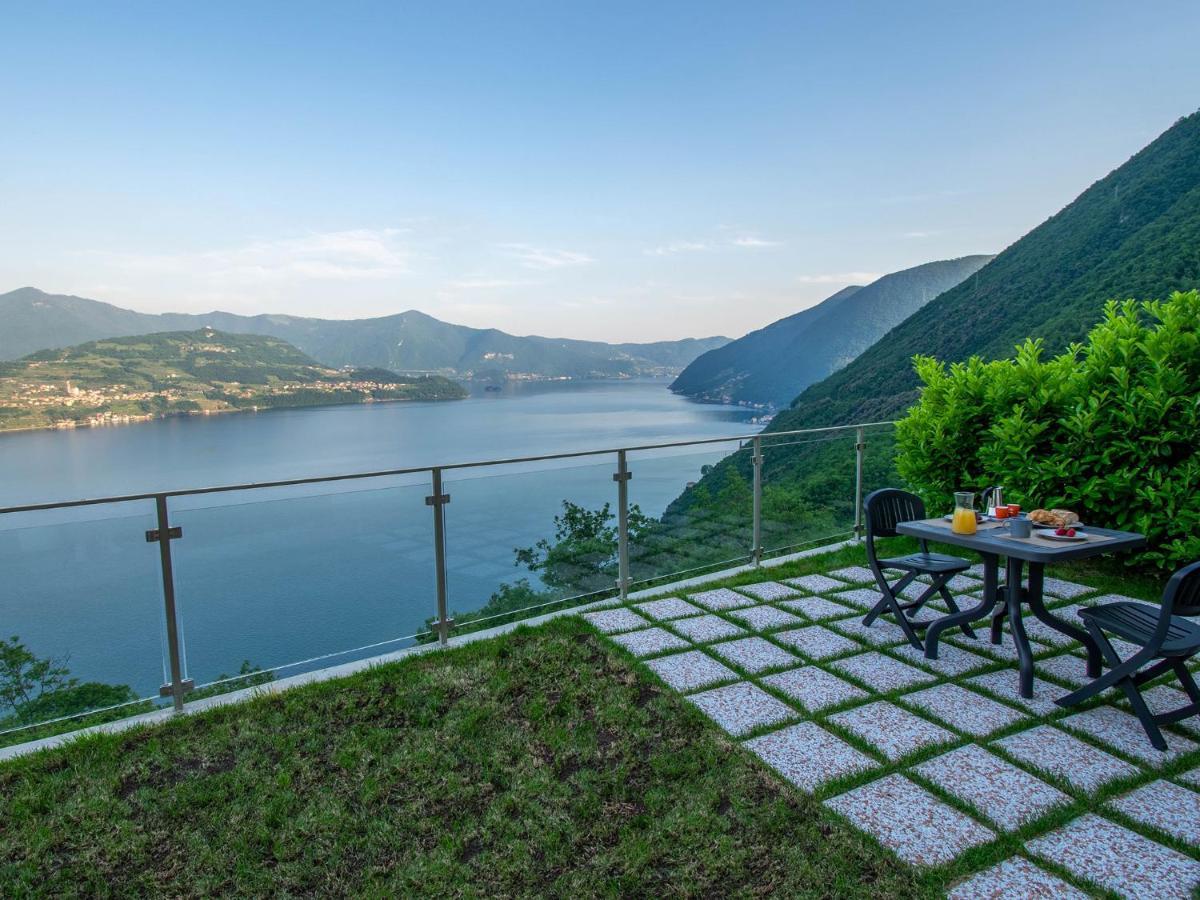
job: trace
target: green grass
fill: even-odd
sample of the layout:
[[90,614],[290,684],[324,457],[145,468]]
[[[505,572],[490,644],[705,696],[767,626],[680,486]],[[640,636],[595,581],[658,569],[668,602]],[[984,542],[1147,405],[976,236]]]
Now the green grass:
[[938,890],[807,796],[787,786],[696,711],[577,619],[565,619],[443,653],[424,655],[357,675],[119,735],[100,736],[0,766],[0,882],[8,895],[229,894],[678,895],[933,896]]

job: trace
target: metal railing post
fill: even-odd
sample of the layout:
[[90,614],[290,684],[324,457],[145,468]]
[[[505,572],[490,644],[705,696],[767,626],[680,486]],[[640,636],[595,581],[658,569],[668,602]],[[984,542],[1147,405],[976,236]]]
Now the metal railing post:
[[439,644],[444,647],[448,642],[448,634],[454,623],[448,618],[447,605],[447,576],[446,563],[444,506],[450,502],[450,495],[443,492],[442,468],[432,468],[432,495],[425,497],[426,505],[433,507],[434,521],[434,545],[436,580],[437,610],[437,620],[435,624],[438,634]]
[[864,430],[861,426],[856,429],[856,441],[855,445],[856,457],[855,498],[855,517],[854,534],[856,539],[861,539],[863,535],[863,475],[864,453],[866,444]]
[[627,598],[630,581],[628,515],[628,483],[632,476],[628,469],[626,450],[618,450],[618,471],[612,476],[617,485],[618,497],[618,584],[620,599],[624,602]]
[[146,531],[145,536],[147,543],[157,543],[159,547],[163,588],[166,635],[170,675],[170,682],[160,687],[160,696],[173,698],[175,712],[181,712],[184,707],[184,695],[194,688],[194,680],[184,678],[173,573],[172,557],[170,541],[182,537],[182,528],[169,526],[168,502],[166,495],[158,494],[155,498],[157,528]]
[[761,441],[761,437],[755,436],[753,442],[752,462],[753,470],[752,519],[753,542],[752,557],[753,564],[756,568],[761,564],[763,552],[761,533],[762,477],[763,461]]

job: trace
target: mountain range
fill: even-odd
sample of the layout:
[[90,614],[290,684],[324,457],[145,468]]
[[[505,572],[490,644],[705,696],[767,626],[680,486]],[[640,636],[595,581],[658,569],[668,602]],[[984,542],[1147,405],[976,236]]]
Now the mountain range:
[[331,320],[279,315],[246,316],[222,312],[147,314],[80,297],[49,294],[30,286],[0,295],[0,359],[15,359],[42,349],[67,346],[105,338],[210,328],[230,333],[265,335],[285,340],[326,366],[375,367],[404,372],[430,372],[467,378],[501,378],[510,374],[577,378],[675,374],[702,353],[729,342],[729,337],[715,337],[646,343],[610,344],[599,342],[511,335],[496,329],[480,329],[447,323],[414,310],[384,317],[352,320]]
[[886,275],[866,286],[847,286],[822,302],[701,355],[684,369],[670,388],[677,393],[702,399],[785,408],[800,391],[848,364],[890,330],[941,293],[965,280],[993,258],[983,254],[929,263]]

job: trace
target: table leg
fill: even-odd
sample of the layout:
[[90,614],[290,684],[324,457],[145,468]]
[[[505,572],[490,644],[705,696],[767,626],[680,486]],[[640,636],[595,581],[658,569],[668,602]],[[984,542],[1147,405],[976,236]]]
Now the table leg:
[[1029,575],[1029,601],[1030,607],[1036,618],[1052,628],[1081,642],[1087,651],[1087,673],[1090,678],[1100,677],[1102,669],[1102,658],[1100,649],[1089,633],[1083,628],[1073,625],[1054,615],[1045,607],[1043,593],[1044,565],[1031,563]]
[[997,602],[998,556],[984,554],[984,588],[982,600],[978,606],[939,618],[927,626],[925,638],[925,656],[929,659],[938,659],[938,643],[941,633],[947,629],[971,622],[988,615]]
[[[1029,699],[1033,697],[1033,666],[1032,651],[1023,625],[1022,614],[1022,577],[1023,561],[1009,556],[1006,571],[1007,586],[1006,597],[1008,615],[1015,645],[1018,653],[1020,696]],[[1029,593],[1032,594],[1032,585]]]

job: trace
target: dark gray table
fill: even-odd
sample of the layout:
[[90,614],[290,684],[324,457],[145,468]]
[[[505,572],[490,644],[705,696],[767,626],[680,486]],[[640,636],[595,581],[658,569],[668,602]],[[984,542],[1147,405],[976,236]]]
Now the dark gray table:
[[[1019,662],[1021,697],[1032,698],[1033,670],[1032,651],[1022,622],[1022,608],[1026,602],[1036,618],[1058,631],[1080,641],[1087,650],[1087,672],[1090,677],[1099,677],[1102,659],[1100,650],[1086,631],[1051,614],[1043,603],[1044,568],[1048,564],[1138,549],[1146,544],[1144,535],[1086,526],[1084,532],[1103,540],[1074,543],[1058,543],[1038,538],[1023,540],[1010,537],[1005,526],[982,529],[972,536],[952,533],[948,523],[939,518],[898,523],[897,530],[900,534],[975,550],[982,557],[984,569],[984,588],[982,601],[978,606],[939,618],[927,627],[925,642],[925,656],[936,660],[940,634],[945,630],[989,616],[1001,601],[999,594],[999,558],[1006,557],[1005,600]],[[994,645],[1000,642],[1000,621],[998,617],[993,622],[990,639]],[[1028,589],[1023,587],[1023,568],[1028,567]]]

